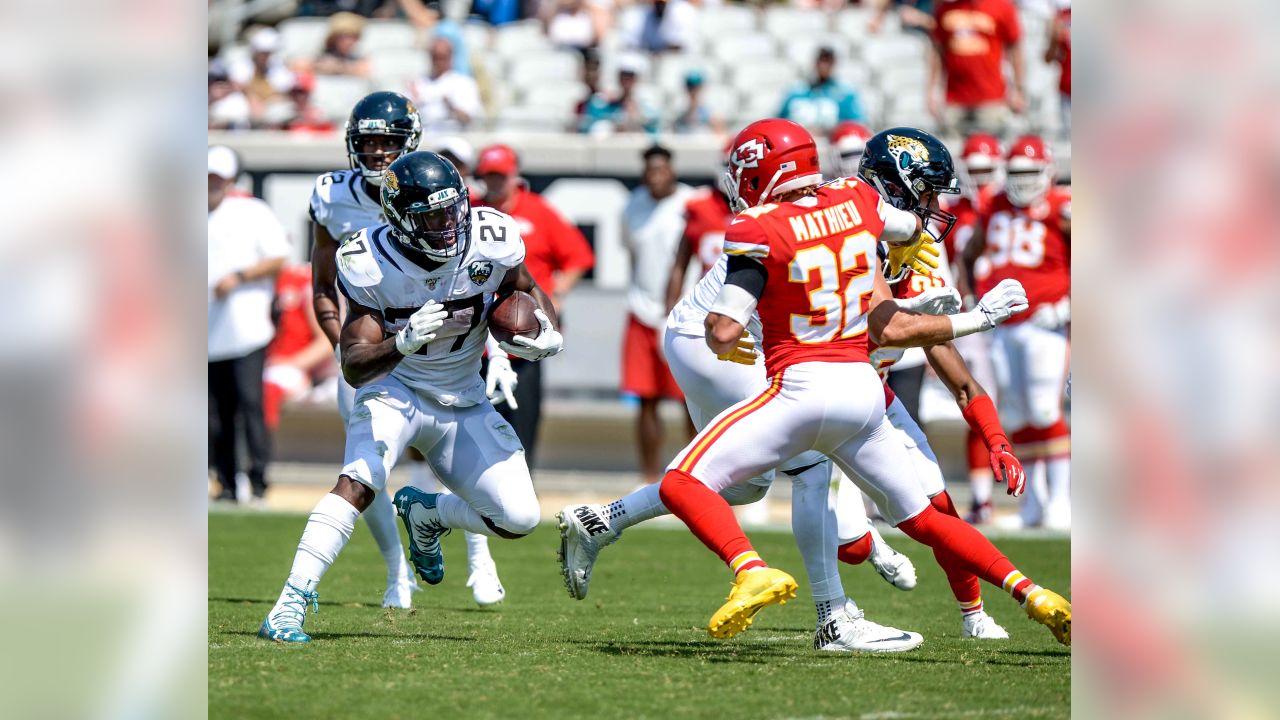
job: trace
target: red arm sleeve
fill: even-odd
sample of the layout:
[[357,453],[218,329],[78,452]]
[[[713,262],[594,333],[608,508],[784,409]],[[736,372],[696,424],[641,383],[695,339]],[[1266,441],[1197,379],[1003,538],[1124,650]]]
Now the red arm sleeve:
[[963,410],[963,416],[971,428],[983,437],[984,442],[989,450],[993,451],[1003,445],[1007,446],[1011,445],[1000,423],[996,409],[989,395],[982,395],[973,399]]

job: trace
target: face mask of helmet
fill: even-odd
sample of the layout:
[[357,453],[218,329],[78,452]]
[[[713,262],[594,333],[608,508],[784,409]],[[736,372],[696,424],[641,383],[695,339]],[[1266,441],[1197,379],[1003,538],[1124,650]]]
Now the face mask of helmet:
[[389,132],[379,133],[352,134],[347,137],[347,148],[351,167],[360,172],[365,181],[376,187],[381,186],[383,173],[390,164],[405,152],[409,139],[407,134]]
[[443,260],[461,255],[465,252],[469,240],[470,220],[469,201],[463,196],[448,206],[432,209],[411,210],[391,219],[402,243],[436,260]]
[[1007,172],[1006,185],[1006,191],[1010,201],[1016,206],[1026,207],[1032,204],[1042,197],[1050,188],[1052,180],[1047,169],[1011,169]]

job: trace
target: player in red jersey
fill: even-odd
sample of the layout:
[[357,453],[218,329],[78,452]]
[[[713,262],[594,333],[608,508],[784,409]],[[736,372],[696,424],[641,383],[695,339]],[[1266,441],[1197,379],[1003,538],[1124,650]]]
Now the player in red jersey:
[[1012,144],[1007,157],[1007,188],[994,198],[965,254],[978,293],[1006,279],[1017,279],[1027,289],[1030,311],[992,334],[992,354],[1002,415],[1011,428],[1021,457],[1026,461],[1030,487],[1022,512],[1025,525],[1070,526],[1070,432],[1065,420],[1063,402],[1069,350],[1068,333],[1070,317],[1070,188],[1054,186],[1054,163],[1046,143],[1037,136],[1022,136]]
[[[1010,592],[1036,621],[1048,625],[1060,642],[1070,643],[1070,605],[1065,599],[1030,582],[973,527],[934,508],[914,477],[901,471],[912,462],[884,416],[884,394],[868,356],[868,339],[891,346],[929,345],[988,329],[1025,308],[1017,282],[1005,283],[974,310],[945,318],[900,310],[876,266],[877,243],[912,244],[919,240],[923,222],[941,220],[949,231],[954,218],[937,210],[936,194],[957,191],[950,155],[935,137],[911,128],[893,128],[870,139],[860,179],[841,179],[821,186],[816,147],[808,131],[789,121],[773,119],[752,123],[734,139],[729,188],[733,206],[739,210],[725,237],[729,265],[725,285],[706,319],[706,341],[713,350],[728,357],[736,347],[753,312],[760,310],[766,371],[773,377],[767,390],[722,412],[674,459],[660,487],[662,502],[736,573],[728,601],[713,615],[707,628],[714,638],[732,637],[746,629],[759,609],[793,598],[798,586],[789,574],[767,566],[741,530],[729,506],[717,492],[767,470],[807,449],[827,454],[872,497],[893,523],[914,539],[949,553],[959,565]],[[835,522],[829,508],[811,521]]]
[[873,134],[865,125],[852,121],[844,121],[835,126],[829,138],[831,153],[831,162],[828,175],[834,177],[856,177],[865,148],[866,142]]
[[722,253],[724,233],[733,215],[727,196],[718,187],[705,187],[697,191],[687,202],[685,208],[685,226],[669,276],[666,292],[666,307],[668,314],[684,294],[687,270],[691,260],[696,257],[701,265],[701,276],[710,271]]
[[312,274],[309,264],[285,268],[277,275],[273,312],[276,317],[276,334],[267,348],[264,372],[264,413],[268,428],[274,432],[278,425],[281,409],[285,401],[304,395],[312,388],[317,372],[327,367],[333,367],[333,352],[316,318],[312,303]]

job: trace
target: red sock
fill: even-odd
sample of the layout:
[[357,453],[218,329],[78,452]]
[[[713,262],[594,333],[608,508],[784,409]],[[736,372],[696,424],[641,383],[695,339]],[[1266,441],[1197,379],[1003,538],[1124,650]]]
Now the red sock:
[[842,562],[853,565],[861,564],[869,558],[873,549],[872,533],[868,532],[858,539],[838,546],[838,559]]
[[931,505],[914,517],[899,524],[898,528],[913,539],[933,548],[943,548],[959,565],[980,578],[1011,593],[1020,603],[1034,585],[1018,571],[1006,557],[1000,553],[990,541],[974,528],[958,518],[938,511]]
[[263,402],[263,411],[265,423],[268,430],[274,432],[278,427],[282,406],[285,399],[285,390],[280,386],[273,383],[264,383]]
[[[980,611],[982,607],[980,584],[977,576],[965,566],[955,555],[944,548],[934,546],[933,550],[936,562],[943,570],[953,594],[960,606],[962,613],[967,614]],[[931,498],[931,506],[940,513],[958,518],[960,517],[949,494],[945,490]]]
[[766,567],[743,532],[729,504],[718,494],[687,473],[676,470],[669,470],[661,482],[659,491],[661,500],[670,511],[687,525],[696,537],[721,558],[735,573],[758,567]]

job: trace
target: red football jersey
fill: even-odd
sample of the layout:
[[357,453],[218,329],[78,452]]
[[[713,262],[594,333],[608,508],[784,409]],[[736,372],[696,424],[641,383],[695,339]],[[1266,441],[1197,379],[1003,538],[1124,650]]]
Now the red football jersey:
[[1071,92],[1071,8],[1067,7],[1059,11],[1055,28],[1056,37],[1060,50],[1057,59],[1060,65],[1061,71],[1059,83],[1059,91],[1070,98]]
[[957,216],[957,221],[952,231],[944,239],[944,249],[950,262],[958,263],[965,245],[972,236],[979,217],[987,212],[995,195],[995,184],[990,184],[976,191],[976,197],[972,197],[967,194],[958,196],[943,196],[944,199],[954,197],[955,199],[945,203],[943,209]]
[[687,203],[685,208],[686,224],[684,236],[692,245],[694,255],[702,265],[704,274],[710,271],[722,253],[725,232],[733,213],[724,195],[714,189],[706,188],[694,195]]
[[1006,93],[1003,66],[1006,46],[1018,42],[1022,34],[1016,8],[1011,0],[953,0],[936,4],[933,38],[939,49],[945,77],[947,104],[964,106],[974,106],[1003,100]]
[[763,349],[767,374],[774,375],[797,362],[868,362],[867,314],[878,268],[876,245],[884,229],[883,206],[877,192],[857,179],[841,179],[820,187],[815,196],[796,202],[760,205],[739,213],[728,226],[723,250],[730,255],[744,255],[758,259],[767,269],[767,280],[758,307],[763,333]]
[[266,351],[267,358],[289,357],[304,349],[315,337],[308,315],[308,309],[312,300],[311,271],[308,265],[285,267],[276,278],[274,306],[277,314],[276,333]]
[[1005,278],[1017,279],[1025,287],[1030,306],[1028,311],[1011,317],[1006,323],[1013,324],[1027,320],[1039,306],[1059,301],[1070,294],[1070,242],[1061,227],[1061,220],[1070,217],[1071,192],[1069,188],[1053,187],[1040,202],[1024,208],[1014,206],[1003,192],[995,198],[988,214],[981,219],[986,229],[986,246],[982,256],[975,262],[974,271],[976,290],[979,297]]
[[[890,286],[894,299],[912,299],[930,289],[945,287],[946,283],[942,277],[937,275],[920,273],[913,270],[907,270],[906,276]],[[894,401],[895,395],[887,383],[891,366],[901,359],[905,353],[906,348],[880,348],[872,341],[869,346],[871,352],[870,361],[879,374],[884,384],[886,407]]]

